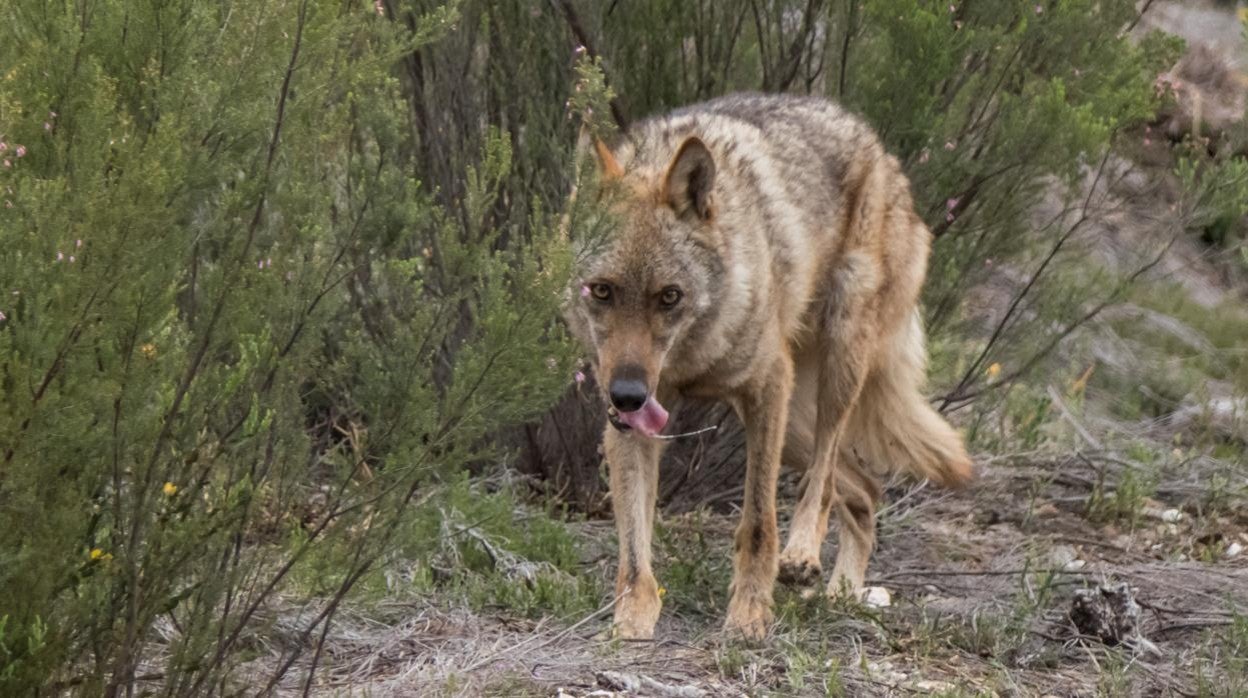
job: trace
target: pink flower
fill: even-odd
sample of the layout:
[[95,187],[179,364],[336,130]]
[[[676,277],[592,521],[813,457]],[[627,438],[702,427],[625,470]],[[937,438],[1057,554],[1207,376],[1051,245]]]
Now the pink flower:
[[925,148],[921,152],[918,161],[920,164],[928,162],[930,158],[930,153],[929,149]]
[[1144,145],[1149,146],[1147,145],[1151,145],[1151,138],[1145,137],[1143,140]]
[[573,378],[574,376],[574,380],[578,385],[584,382],[586,378],[584,373],[578,370],[574,373]]
[[3,165],[5,168],[9,168],[13,165],[11,165],[11,161],[8,159],[4,159],[3,161]]
[[16,149],[16,153],[17,157],[24,157],[27,151],[25,147],[19,144]]
[[60,251],[58,251],[56,255],[56,261],[63,261],[64,258],[64,254]]
[[1043,9],[1042,5],[1037,4],[1034,9],[1036,14],[1038,15],[1042,14],[1044,10]]
[[3,311],[0,311],[0,322],[7,320],[7,317]]
[[955,13],[956,11],[956,6],[952,4],[950,5],[949,6],[949,12],[951,13]]
[[947,141],[944,145],[944,149],[947,151],[951,151],[956,148],[956,144],[952,141]]
[[45,131],[51,131],[52,127],[50,123],[45,121],[44,123],[43,121],[43,127]]
[[947,207],[947,210],[951,211],[957,206],[959,202],[959,198],[955,197],[953,198],[949,198],[946,203]]
[[76,260],[76,259],[74,255],[70,255],[68,259],[69,263],[73,264]]
[[0,153],[7,151],[8,147],[8,146],[7,142],[0,140]]
[[946,216],[946,222],[951,223],[955,220],[955,216],[952,212],[948,212]]
[[75,245],[76,248],[81,248],[83,244],[83,242],[81,239],[77,239]]

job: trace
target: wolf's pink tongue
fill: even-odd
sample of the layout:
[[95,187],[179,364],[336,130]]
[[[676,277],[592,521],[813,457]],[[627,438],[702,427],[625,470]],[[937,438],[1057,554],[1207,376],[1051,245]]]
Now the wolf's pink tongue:
[[664,427],[669,417],[668,413],[652,395],[647,400],[643,406],[637,410],[630,412],[619,412],[618,417],[620,421],[648,437],[656,436]]

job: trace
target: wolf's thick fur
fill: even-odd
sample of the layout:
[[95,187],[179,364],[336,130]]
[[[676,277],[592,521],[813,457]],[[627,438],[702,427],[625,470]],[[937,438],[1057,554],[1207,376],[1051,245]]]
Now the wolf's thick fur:
[[[840,521],[840,548],[827,593],[861,589],[874,539],[875,505],[881,490],[875,475],[898,469],[954,487],[971,479],[971,465],[958,434],[930,407],[920,392],[925,372],[924,339],[916,308],[929,254],[930,233],[914,211],[906,177],[866,125],[827,100],[736,94],[639,123],[616,144],[595,146],[600,171],[620,195],[611,201],[621,228],[583,264],[567,314],[572,329],[592,350],[604,396],[636,424],[663,423],[652,406],[681,394],[721,398],[735,407],[747,434],[747,470],[743,514],[735,539],[734,570],[726,628],[756,638],[767,633],[776,576],[794,584],[813,584],[821,575],[820,550],[832,508]],[[604,438],[620,546],[615,625],[622,637],[651,637],[661,604],[651,566],[650,542],[662,441],[608,426]],[[780,461],[805,473],[787,544],[779,551],[775,496]]]

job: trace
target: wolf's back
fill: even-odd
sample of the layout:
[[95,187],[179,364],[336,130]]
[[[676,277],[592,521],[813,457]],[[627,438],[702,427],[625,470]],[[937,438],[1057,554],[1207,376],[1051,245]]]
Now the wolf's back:
[[789,194],[808,207],[819,207],[828,200],[828,192],[838,192],[846,172],[855,161],[882,153],[874,132],[859,118],[829,100],[813,97],[740,93],[689,106],[640,122],[633,127],[628,139],[635,148],[635,157],[656,167],[665,163],[686,135],[693,133],[707,141],[727,163],[723,173],[748,178],[760,175],[752,164],[765,160],[765,167],[786,184]]

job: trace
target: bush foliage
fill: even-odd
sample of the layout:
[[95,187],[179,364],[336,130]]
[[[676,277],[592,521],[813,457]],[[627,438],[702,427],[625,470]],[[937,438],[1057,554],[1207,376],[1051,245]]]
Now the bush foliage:
[[[428,532],[439,484],[493,454],[490,436],[549,407],[567,383],[575,359],[555,316],[572,262],[558,218],[575,172],[571,156],[582,118],[597,127],[736,89],[781,90],[827,94],[865,115],[908,165],[922,212],[938,237],[927,310],[935,329],[957,338],[966,291],[983,273],[985,259],[1032,258],[1022,246],[1029,211],[1054,177],[1073,186],[1101,163],[1118,133],[1150,117],[1159,102],[1153,77],[1175,57],[1172,42],[1149,38],[1136,44],[1123,33],[1135,16],[1131,1],[1008,2],[649,0],[634,3],[518,0],[45,3],[13,0],[0,8],[0,694],[75,692],[84,696],[153,690],[170,696],[273,688],[328,624],[341,601],[395,549],[416,558],[444,548]],[[291,580],[316,579],[320,599],[285,652],[259,685],[240,683],[253,631],[279,596],[308,586]],[[1024,301],[1029,312],[1000,320],[1009,333],[1042,326],[1037,347],[1117,279],[1044,294],[1051,275]],[[1010,364],[1028,368],[1036,347],[995,341],[947,373],[955,398],[972,393],[986,364],[1011,351]],[[1060,252],[1070,235],[1062,225],[1027,236],[1027,245]]]
[[[485,435],[543,409],[567,380],[570,353],[553,318],[569,260],[540,201],[516,208],[501,200],[504,181],[519,176],[514,142],[495,127],[483,128],[458,167],[454,194],[427,183],[408,90],[395,65],[464,22],[454,5],[393,21],[369,6],[334,3],[106,3],[56,6],[11,2],[2,13],[0,127],[8,147],[3,171],[0,328],[0,694],[71,687],[85,695],[129,693],[142,675],[156,674],[168,694],[193,695],[224,689],[260,610],[318,547],[348,550],[321,586],[340,597],[382,556],[424,488],[481,456]],[[559,162],[569,147],[547,144],[546,160]],[[155,655],[150,646],[157,633],[171,640]]]

